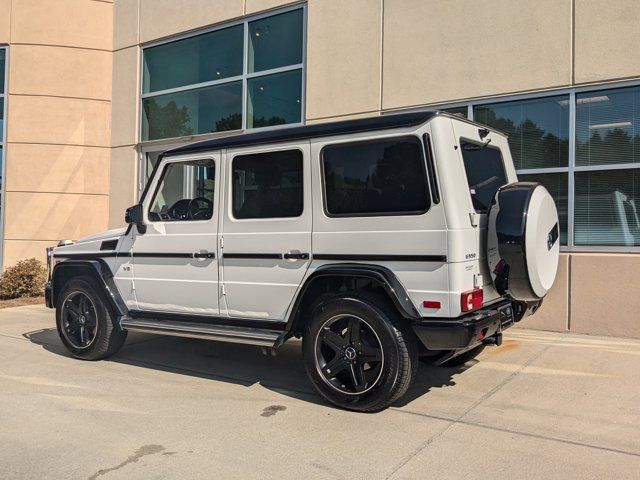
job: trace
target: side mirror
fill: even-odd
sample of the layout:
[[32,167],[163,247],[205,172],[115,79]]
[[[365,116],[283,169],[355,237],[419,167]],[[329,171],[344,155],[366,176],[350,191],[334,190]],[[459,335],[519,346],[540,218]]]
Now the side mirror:
[[140,234],[144,234],[146,231],[146,227],[144,224],[143,204],[137,204],[125,210],[125,222],[128,224],[135,224]]

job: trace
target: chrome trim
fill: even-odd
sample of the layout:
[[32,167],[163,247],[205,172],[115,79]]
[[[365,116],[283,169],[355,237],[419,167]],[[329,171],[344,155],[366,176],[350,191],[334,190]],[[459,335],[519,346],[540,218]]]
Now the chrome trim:
[[234,327],[219,325],[201,324],[165,321],[149,319],[134,319],[126,316],[121,318],[120,323],[121,328],[128,330],[155,334],[212,340],[234,343],[273,347],[282,333],[281,331],[262,330],[243,327]]

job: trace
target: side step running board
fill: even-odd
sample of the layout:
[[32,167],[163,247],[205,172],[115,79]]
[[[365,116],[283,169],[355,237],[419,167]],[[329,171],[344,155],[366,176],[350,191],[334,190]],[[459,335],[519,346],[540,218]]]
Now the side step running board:
[[126,330],[174,336],[195,338],[271,347],[281,344],[278,340],[285,333],[280,330],[268,330],[235,326],[194,323],[134,318],[123,316],[120,321],[121,327]]

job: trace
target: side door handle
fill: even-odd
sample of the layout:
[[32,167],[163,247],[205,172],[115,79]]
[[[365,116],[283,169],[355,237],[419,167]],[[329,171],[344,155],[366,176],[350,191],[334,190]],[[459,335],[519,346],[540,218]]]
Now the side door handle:
[[215,253],[212,252],[201,251],[193,253],[193,258],[196,259],[211,259],[215,258]]
[[296,260],[308,260],[311,256],[307,253],[292,252],[288,252],[283,254],[283,258],[285,259]]

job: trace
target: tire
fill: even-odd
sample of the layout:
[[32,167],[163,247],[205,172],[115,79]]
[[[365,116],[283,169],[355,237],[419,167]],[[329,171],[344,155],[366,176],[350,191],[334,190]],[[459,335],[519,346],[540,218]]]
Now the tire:
[[56,326],[61,340],[67,349],[74,357],[85,360],[98,360],[106,358],[117,352],[124,343],[127,333],[118,326],[114,318],[110,313],[105,300],[95,283],[90,277],[82,276],[70,280],[62,289],[58,297],[56,308]]
[[417,372],[418,356],[417,340],[408,326],[402,324],[396,311],[385,299],[359,292],[328,298],[314,309],[311,319],[305,327],[303,338],[303,360],[308,377],[321,395],[330,402],[342,408],[363,412],[377,411],[387,407],[403,395],[414,380]]
[[441,366],[448,367],[455,367],[460,366],[477,357],[484,349],[486,345],[479,345],[470,350],[467,351],[443,363]]

